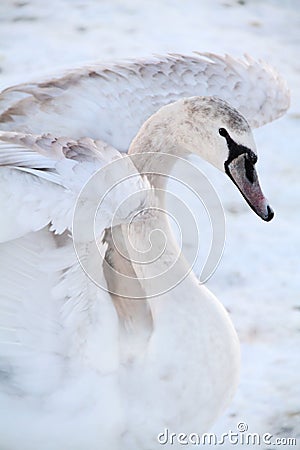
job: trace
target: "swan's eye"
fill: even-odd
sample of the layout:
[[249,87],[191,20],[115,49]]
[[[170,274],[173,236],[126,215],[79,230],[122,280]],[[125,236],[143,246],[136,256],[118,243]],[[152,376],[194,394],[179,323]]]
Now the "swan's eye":
[[250,160],[253,164],[254,165],[256,164],[258,159],[256,153],[255,155],[252,151],[249,155],[249,158]]
[[220,128],[219,130],[219,134],[224,137],[226,137],[228,134],[225,128]]

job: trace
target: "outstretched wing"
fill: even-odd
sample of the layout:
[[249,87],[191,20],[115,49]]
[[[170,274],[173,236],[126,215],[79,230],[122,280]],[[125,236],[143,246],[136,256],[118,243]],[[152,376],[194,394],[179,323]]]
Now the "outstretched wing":
[[220,56],[208,53],[198,53],[192,56],[176,55],[158,56],[152,59],[140,59],[114,64],[98,64],[71,71],[63,76],[35,83],[27,83],[5,89],[0,96],[0,129],[36,133],[50,132],[58,136],[67,135],[76,139],[85,136],[105,141],[121,151],[127,151],[129,144],[145,120],[162,106],[183,97],[208,95],[221,97],[239,110],[247,119],[252,127],[258,127],[281,116],[289,106],[289,92],[284,81],[274,69],[262,61],[257,61],[247,56],[242,60],[227,56]]

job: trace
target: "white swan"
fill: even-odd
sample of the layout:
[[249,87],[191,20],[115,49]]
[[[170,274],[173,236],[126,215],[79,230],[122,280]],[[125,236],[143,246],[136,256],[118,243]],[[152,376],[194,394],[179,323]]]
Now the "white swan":
[[[76,71],[64,77],[36,84],[27,84],[8,89],[0,95],[1,123],[0,149],[0,205],[5,212],[0,229],[1,250],[0,259],[1,292],[0,303],[0,442],[3,448],[15,450],[58,450],[154,449],[156,436],[165,426],[175,431],[204,432],[230,400],[237,383],[239,356],[238,342],[232,324],[222,306],[197,280],[192,274],[171,293],[166,293],[160,301],[147,301],[129,308],[133,327],[123,326],[128,314],[116,299],[96,287],[83,272],[75,256],[70,236],[72,215],[77,196],[86,180],[99,168],[121,156],[114,147],[91,139],[74,140],[85,135],[102,139],[124,151],[144,120],[163,105],[184,95],[211,94],[223,96],[241,109],[254,127],[280,116],[288,106],[289,100],[284,82],[268,67],[249,59],[245,62],[213,55],[186,57],[177,55],[150,61],[139,61],[109,66],[97,66]],[[145,164],[148,150],[197,152],[231,177],[256,212],[265,220],[271,219],[272,213],[260,190],[255,173],[255,147],[247,123],[238,113],[218,99],[193,98],[165,107],[145,124],[131,146],[130,153],[145,151]],[[106,227],[115,208],[128,195],[143,188],[145,181],[137,177],[115,192],[115,204],[105,203],[100,229]],[[155,215],[144,222],[133,222],[129,229],[132,240],[147,236],[154,220],[160,220]],[[125,223],[147,198],[141,197],[117,217],[117,223]],[[105,234],[106,260],[122,264],[115,256],[110,236]],[[125,272],[135,271],[142,280],[141,266],[125,263]],[[16,133],[11,130],[36,133],[51,131],[54,135],[39,136]],[[183,122],[187,114],[192,115],[192,129]],[[166,130],[177,144],[166,141]],[[73,139],[55,138],[61,134],[71,135]],[[124,228],[116,227],[122,242]],[[203,123],[203,106],[208,116]],[[148,287],[140,284],[141,293]],[[169,231],[163,221],[161,227]]]
[[[107,161],[120,156],[115,149],[89,139],[78,141],[2,132],[0,157],[1,171],[1,206],[7,208],[9,220],[6,227],[1,228],[1,243],[0,388],[0,402],[3,412],[0,423],[1,444],[3,448],[18,450],[98,449],[137,450],[160,448],[155,438],[166,427],[175,432],[204,432],[228,403],[237,385],[239,362],[239,345],[233,326],[223,307],[207,289],[200,285],[192,273],[173,290],[162,295],[160,299],[142,301],[142,312],[149,317],[140,328],[124,329],[121,314],[117,315],[110,296],[92,283],[82,270],[75,256],[71,238],[71,214],[78,191],[90,174]],[[151,164],[148,151],[165,152],[181,155],[195,152],[229,175],[256,212],[265,220],[270,220],[273,214],[260,189],[255,171],[256,151],[249,125],[241,115],[222,100],[215,98],[194,97],[163,107],[145,123],[131,145],[129,153],[144,152],[144,165]],[[131,237],[135,242],[143,241],[160,218],[154,213],[143,220],[133,221],[129,227]],[[120,202],[124,196],[141,189],[143,181],[138,177],[117,193],[116,202]],[[141,281],[141,289],[148,291],[143,279],[157,266],[132,264]],[[175,250],[171,240],[157,264],[163,267],[169,264]],[[128,221],[128,214],[139,209],[140,199],[124,216],[119,215],[117,224]],[[122,354],[127,339],[130,344],[130,354]],[[107,218],[115,205],[106,205]],[[141,313],[138,306],[131,311],[132,315]],[[108,253],[115,250],[108,240]],[[161,226],[168,233],[166,223],[161,221]]]

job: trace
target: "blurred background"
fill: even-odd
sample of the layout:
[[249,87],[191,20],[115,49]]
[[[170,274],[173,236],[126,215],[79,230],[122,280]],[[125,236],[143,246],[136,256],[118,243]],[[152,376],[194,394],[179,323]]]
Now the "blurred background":
[[300,173],[300,88],[299,84],[300,64],[300,2],[296,0],[143,0],[54,0],[47,2],[43,0],[0,0],[0,89],[21,82],[37,79],[41,76],[93,61],[113,61],[117,59],[150,55],[154,53],[204,51],[241,56],[246,53],[269,62],[285,77],[291,90],[292,106],[284,117],[254,132],[260,158],[258,165],[262,186],[276,213],[275,219],[270,223],[264,223],[251,212],[235,188],[225,177],[205,166],[204,170],[218,191],[225,209],[227,224],[226,248],[218,269],[207,285],[214,292],[230,313],[242,343],[242,369],[240,387],[231,406],[213,428],[216,433],[236,431],[238,422],[248,423],[248,432],[267,433],[282,437],[299,437],[298,448],[300,448],[300,385],[299,381],[300,363],[299,349],[300,283],[299,269]]

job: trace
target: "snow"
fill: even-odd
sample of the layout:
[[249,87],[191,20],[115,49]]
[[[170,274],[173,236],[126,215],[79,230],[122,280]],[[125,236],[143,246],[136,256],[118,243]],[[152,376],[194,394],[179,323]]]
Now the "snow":
[[300,437],[299,338],[299,296],[300,288],[299,265],[299,218],[300,168],[299,159],[300,89],[298,81],[300,68],[299,51],[300,6],[298,1],[254,0],[235,1],[231,0],[143,0],[54,0],[47,2],[40,0],[2,0],[0,6],[0,88],[33,79],[43,74],[95,60],[101,61],[134,56],[146,56],[152,53],[206,51],[239,56],[245,53],[261,58],[274,65],[287,80],[291,90],[292,104],[288,114],[281,119],[254,132],[260,157],[258,167],[262,185],[276,213],[275,219],[269,223],[262,222],[249,209],[235,188],[223,177],[212,169],[207,171],[224,204],[227,222],[227,241],[222,261],[208,285],[230,312],[242,345],[242,370],[240,387],[228,411],[220,418],[213,431],[220,434],[229,430],[236,431],[238,422],[247,422],[250,431],[260,433],[269,432],[275,436]]

